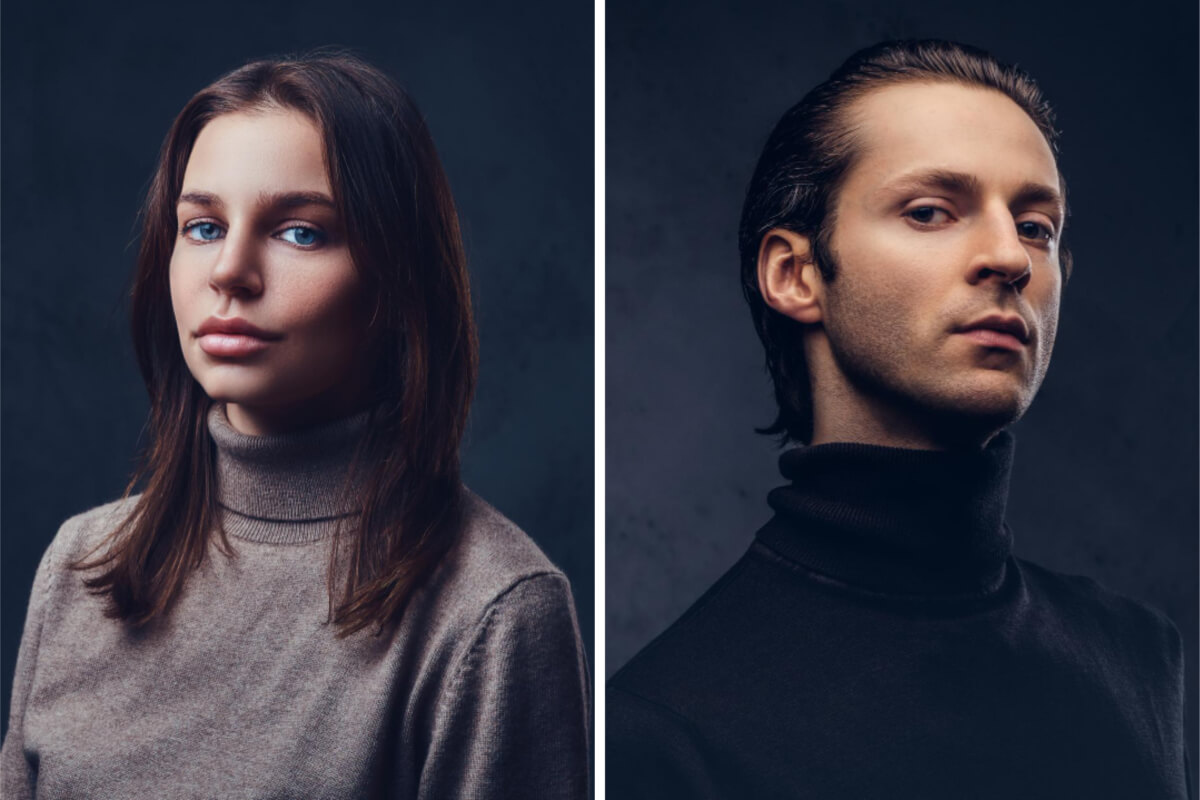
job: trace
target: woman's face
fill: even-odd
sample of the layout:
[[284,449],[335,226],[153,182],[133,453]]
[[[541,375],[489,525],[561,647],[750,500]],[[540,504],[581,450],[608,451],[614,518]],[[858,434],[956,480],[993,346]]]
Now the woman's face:
[[184,357],[192,375],[212,399],[226,401],[229,421],[243,433],[258,434],[285,431],[346,416],[366,405],[363,291],[333,201],[320,131],[307,116],[289,109],[224,114],[213,119],[200,132],[187,165],[177,209],[177,232],[169,270],[171,300]]

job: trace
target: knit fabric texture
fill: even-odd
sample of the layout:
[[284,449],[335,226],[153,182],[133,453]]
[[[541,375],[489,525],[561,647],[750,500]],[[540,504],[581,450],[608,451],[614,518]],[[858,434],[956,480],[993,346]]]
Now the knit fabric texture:
[[625,798],[752,798],[982,800],[1005,798],[1187,798],[1182,649],[1179,634],[1163,614],[1105,590],[1090,579],[1054,573],[1012,556],[1013,535],[1004,521],[1014,440],[1003,433],[980,452],[930,452],[841,443],[797,448],[781,456],[782,473],[792,482],[768,495],[775,513],[741,560],[678,620],[610,679],[607,708],[607,787],[610,796]]
[[103,605],[65,565],[91,550],[129,513],[133,499],[90,510],[65,522],[48,549],[36,575],[16,670],[10,725],[0,756],[0,784],[5,800],[33,797],[192,798],[584,798],[589,790],[589,679],[568,582],[520,529],[465,488],[463,523],[455,544],[407,607],[400,622],[377,635],[372,628],[341,640],[330,622],[327,573],[332,536],[338,525],[354,526],[359,508],[346,474],[367,414],[296,434],[250,437],[234,431],[219,404],[210,412],[209,428],[217,447],[222,523],[236,552],[231,559],[213,547],[166,618],[138,631],[103,616]]

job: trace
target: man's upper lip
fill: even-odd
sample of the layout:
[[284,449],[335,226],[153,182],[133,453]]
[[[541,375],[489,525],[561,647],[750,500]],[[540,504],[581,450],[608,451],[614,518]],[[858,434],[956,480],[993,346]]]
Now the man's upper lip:
[[1023,318],[1018,315],[991,314],[980,319],[966,324],[959,328],[959,333],[977,329],[986,329],[1011,334],[1023,343],[1027,343],[1029,339],[1029,329]]
[[278,335],[259,328],[240,318],[221,318],[213,316],[205,320],[199,327],[197,331],[197,336],[202,336],[210,334],[218,334],[250,336],[263,339],[278,339]]

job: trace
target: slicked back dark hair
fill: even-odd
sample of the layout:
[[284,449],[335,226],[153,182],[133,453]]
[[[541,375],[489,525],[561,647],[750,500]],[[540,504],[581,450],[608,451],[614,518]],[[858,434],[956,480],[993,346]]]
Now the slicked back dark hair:
[[[749,185],[739,227],[742,288],[764,349],[779,411],[774,423],[759,432],[798,442],[809,442],[813,427],[811,388],[802,343],[803,325],[767,306],[758,285],[758,254],[764,234],[778,227],[806,236],[810,240],[816,265],[825,281],[834,280],[836,268],[830,246],[837,195],[857,155],[856,131],[848,116],[853,103],[875,89],[905,83],[953,83],[999,91],[1015,102],[1036,123],[1057,159],[1059,142],[1052,109],[1031,77],[1016,66],[1005,64],[976,47],[940,40],[886,41],[853,54],[829,77],[784,114],[769,137]],[[1060,240],[1059,257],[1065,280],[1070,274],[1071,256]],[[1065,202],[1066,185],[1060,172],[1059,181]]]

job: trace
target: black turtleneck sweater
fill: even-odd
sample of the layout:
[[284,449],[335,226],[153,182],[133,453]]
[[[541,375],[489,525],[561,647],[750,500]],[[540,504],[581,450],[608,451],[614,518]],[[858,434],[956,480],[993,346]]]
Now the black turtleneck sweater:
[[1189,796],[1183,723],[1183,674],[1180,636],[1165,616],[1079,577],[1058,574],[1011,556],[1011,534],[1004,520],[1013,441],[1003,433],[982,451],[955,454],[837,443],[794,449],[781,456],[781,470],[792,484],[771,491],[768,501],[776,513],[740,561],[681,617],[610,680],[607,713],[607,785],[609,798],[975,798],[1181,798]]

